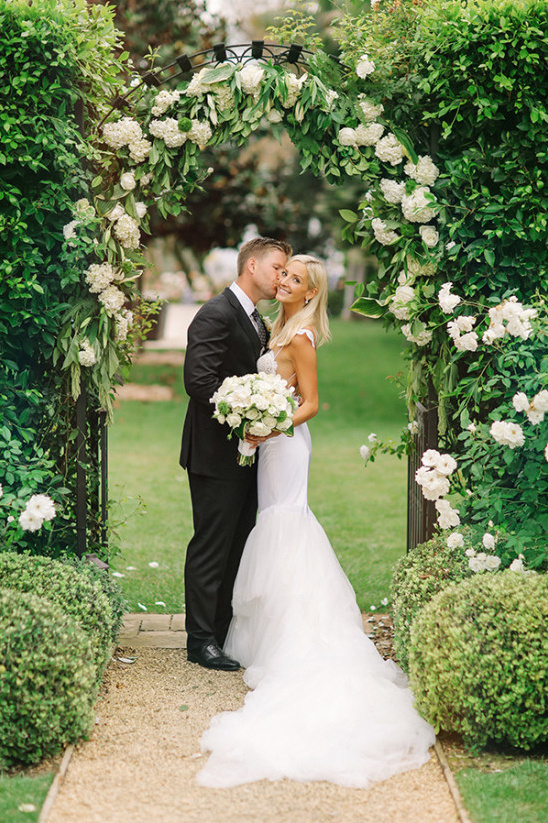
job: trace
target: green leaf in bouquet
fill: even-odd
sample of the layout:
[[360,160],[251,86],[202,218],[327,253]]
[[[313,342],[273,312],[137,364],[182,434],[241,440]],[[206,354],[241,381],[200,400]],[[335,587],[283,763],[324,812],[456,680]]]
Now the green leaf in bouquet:
[[388,312],[388,308],[385,302],[369,297],[359,297],[350,307],[351,310],[364,316],[376,318],[383,317]]

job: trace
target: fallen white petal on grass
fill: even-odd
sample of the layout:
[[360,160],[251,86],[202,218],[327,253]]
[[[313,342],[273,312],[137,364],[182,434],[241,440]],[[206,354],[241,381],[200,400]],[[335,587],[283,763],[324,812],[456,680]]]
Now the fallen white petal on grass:
[[136,567],[132,566],[128,566],[127,565],[126,570],[129,571],[137,570]]
[[149,567],[153,568],[157,568],[159,567],[159,563],[155,561],[152,561],[148,563]]
[[120,572],[115,571],[111,573],[113,577],[120,578],[124,578],[125,576],[124,574]]
[[161,601],[156,601],[155,604],[156,605],[164,607],[166,607],[166,606],[165,602]]
[[126,664],[131,664],[135,662],[136,658],[117,657],[116,660]]
[[137,604],[139,608],[145,611],[148,611],[147,607],[144,605],[140,603]]

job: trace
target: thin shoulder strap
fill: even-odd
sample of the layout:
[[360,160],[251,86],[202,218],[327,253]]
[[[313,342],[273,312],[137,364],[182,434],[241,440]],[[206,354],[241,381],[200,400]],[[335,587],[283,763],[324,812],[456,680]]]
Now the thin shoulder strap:
[[310,341],[313,347],[316,348],[316,344],[315,337],[313,333],[310,329],[303,328],[296,331],[297,336],[298,335],[306,335]]

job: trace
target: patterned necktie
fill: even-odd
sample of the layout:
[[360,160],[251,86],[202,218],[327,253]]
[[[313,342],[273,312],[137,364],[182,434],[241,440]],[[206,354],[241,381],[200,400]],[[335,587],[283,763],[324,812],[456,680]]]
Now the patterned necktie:
[[257,332],[260,340],[261,346],[264,350],[267,342],[267,331],[264,322],[261,317],[257,309],[255,308],[252,313],[251,316],[255,322]]

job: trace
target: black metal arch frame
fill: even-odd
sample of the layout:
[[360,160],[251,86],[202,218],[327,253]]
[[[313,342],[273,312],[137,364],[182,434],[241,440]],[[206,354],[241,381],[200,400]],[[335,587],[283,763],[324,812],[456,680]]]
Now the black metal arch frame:
[[[116,109],[123,110],[131,107],[130,97],[145,85],[149,88],[158,88],[177,79],[188,77],[207,66],[217,66],[226,62],[244,64],[254,61],[270,62],[276,65],[291,64],[300,75],[306,69],[308,56],[315,53],[298,44],[284,45],[255,40],[248,44],[227,45],[223,43],[216,44],[211,48],[188,55],[184,54],[168,65],[147,73],[123,95],[117,96],[112,102],[111,108],[99,124],[99,128]],[[87,459],[86,450],[87,404],[83,389],[77,403],[77,425],[78,431],[77,450],[79,459],[77,481],[77,549],[80,556],[85,555],[87,543],[86,514],[87,510],[86,472],[84,467]],[[408,551],[432,535],[435,519],[435,507],[416,493],[414,478],[416,457],[410,456],[408,464],[408,502],[407,545]],[[106,418],[104,413],[95,416],[93,428],[95,432],[90,445],[100,466],[99,509],[101,513],[101,541],[106,548],[107,541],[108,452]],[[430,391],[428,410],[421,406],[418,414],[420,432],[417,438],[417,449],[435,448],[437,444],[437,415],[435,398]],[[77,119],[83,134],[83,106],[77,107]],[[349,69],[335,55],[329,56],[341,69]]]
[[[102,121],[100,125],[108,118],[114,109],[123,109],[130,106],[130,97],[145,85],[152,88],[158,88],[177,79],[183,79],[208,66],[217,66],[226,62],[244,64],[253,61],[269,62],[275,65],[291,64],[301,75],[306,68],[308,56],[315,53],[297,44],[285,45],[273,43],[266,43],[262,40],[255,40],[248,44],[228,45],[224,43],[215,44],[211,48],[188,55],[184,54],[176,58],[172,63],[143,75],[140,81],[123,95],[119,95],[113,100],[112,107]],[[330,55],[331,59],[342,68],[347,68],[336,56]]]

